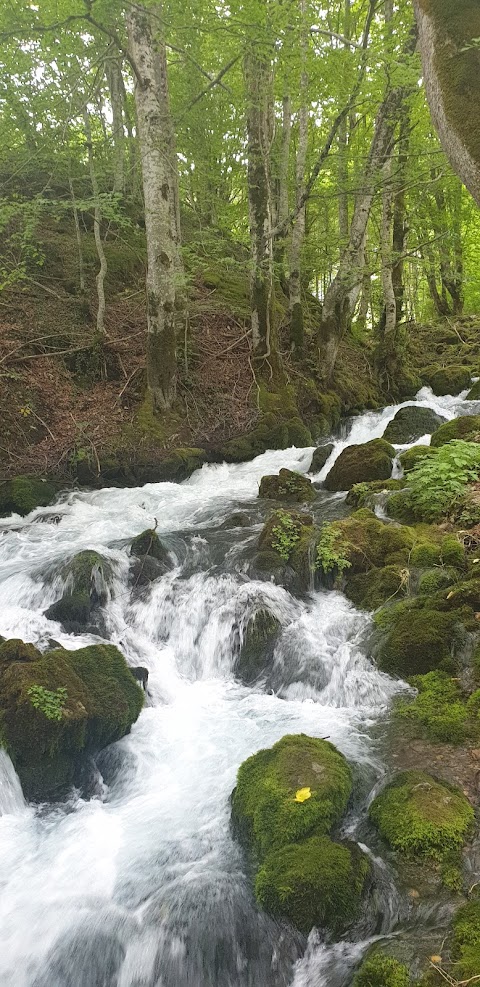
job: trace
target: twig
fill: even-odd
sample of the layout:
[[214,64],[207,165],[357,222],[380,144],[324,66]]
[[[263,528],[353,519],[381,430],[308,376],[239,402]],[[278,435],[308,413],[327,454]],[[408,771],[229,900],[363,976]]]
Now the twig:
[[132,373],[129,376],[124,386],[116,399],[115,403],[118,403],[123,394],[131,381],[137,372],[141,369],[140,367],[136,367]]
[[218,355],[223,355],[233,349],[241,342],[250,335],[251,335],[252,331],[250,327],[243,335],[237,339],[230,345],[225,349],[221,351]]
[[30,411],[33,416],[39,421],[42,426],[46,429],[53,440],[55,442],[57,441],[55,437],[47,424],[34,410],[30,408]]

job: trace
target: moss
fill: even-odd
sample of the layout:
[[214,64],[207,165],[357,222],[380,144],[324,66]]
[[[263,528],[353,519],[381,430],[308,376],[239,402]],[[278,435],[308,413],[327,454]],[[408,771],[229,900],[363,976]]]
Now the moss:
[[279,584],[286,585],[292,591],[304,591],[310,588],[313,572],[313,552],[316,534],[312,516],[293,509],[284,509],[275,512],[270,516],[263,528],[258,541],[258,551],[253,562],[253,570],[270,573]]
[[326,836],[316,836],[298,844],[287,845],[268,854],[257,875],[255,889],[258,902],[267,911],[273,915],[286,917],[306,936],[314,926],[326,927],[335,934],[340,934],[358,917],[362,895],[370,869],[368,858],[354,845],[341,845],[333,842]]
[[382,439],[376,439],[364,444],[358,445],[351,445],[342,451],[324,481],[325,489],[334,491],[347,490],[357,483],[390,478],[395,454],[393,447]]
[[278,475],[270,475],[262,477],[260,484],[259,497],[261,498],[281,500],[290,503],[305,503],[314,500],[316,496],[316,492],[310,480],[302,474],[286,469],[281,469]]
[[112,577],[112,566],[98,552],[87,550],[76,555],[61,571],[61,575],[65,582],[65,590],[60,600],[50,606],[45,612],[45,616],[49,619],[60,622],[67,631],[75,633],[85,628],[88,624],[93,613],[97,608],[104,605],[108,597],[108,585]]
[[[3,742],[14,763],[27,797],[38,798],[50,797],[72,782],[78,757],[82,753],[96,751],[125,735],[137,718],[143,705],[143,693],[135,681],[121,653],[112,645],[94,645],[71,652],[62,648],[42,654],[38,651],[34,660],[19,661],[17,657],[1,662],[0,689],[0,728]],[[39,686],[53,692],[59,688],[66,689],[66,700],[60,721],[48,719],[41,710],[33,707],[29,694],[31,686]],[[11,648],[10,642],[6,642],[1,648]]]
[[11,480],[0,483],[0,516],[7,516],[13,513],[25,516],[38,507],[47,506],[54,498],[58,489],[54,483],[33,477],[19,476]]
[[466,400],[473,400],[477,401],[480,400],[480,378],[472,387],[467,395]]
[[480,441],[480,416],[462,416],[446,423],[439,428],[432,436],[431,443],[432,448],[437,448],[455,439],[460,439],[465,441],[474,442]]
[[334,449],[334,443],[329,443],[315,449],[313,453],[312,459],[309,472],[312,473],[317,473],[321,471],[325,465]]
[[455,978],[464,981],[477,977],[480,969],[480,901],[472,901],[459,910],[456,915],[453,924],[452,957],[454,961],[453,971]]
[[407,967],[393,958],[376,951],[369,954],[362,964],[353,981],[352,987],[410,987],[410,975]]
[[413,512],[411,497],[408,489],[403,489],[393,493],[387,500],[385,507],[388,517],[394,520],[402,522],[404,524],[412,524],[415,520],[415,516]]
[[[271,748],[260,751],[245,761],[239,769],[236,787],[232,796],[232,818],[237,834],[255,853],[260,861],[271,851],[314,835],[326,835],[340,819],[345,811],[352,787],[351,771],[344,757],[329,742],[301,734],[285,736]],[[303,788],[311,789],[311,796],[304,802],[296,801],[296,793]]]
[[131,554],[137,558],[148,556],[162,562],[168,562],[169,558],[168,551],[161,542],[155,530],[151,529],[147,529],[133,539],[130,548]]
[[431,594],[443,589],[447,588],[458,582],[459,576],[458,572],[455,568],[438,566],[440,567],[429,569],[420,576],[418,589],[420,594]]
[[385,611],[381,611],[376,619],[377,623],[384,627],[383,633],[375,648],[375,657],[380,668],[387,673],[405,678],[438,669],[445,662],[450,659],[456,637],[456,626],[464,617],[463,611],[456,610],[446,613],[427,605],[422,609],[400,604]]
[[438,541],[434,541],[420,540],[414,547],[411,553],[410,562],[413,567],[422,568],[431,568],[437,565],[444,565],[462,568],[465,566],[465,552],[463,546],[454,535],[449,535]]
[[347,494],[346,503],[350,506],[360,508],[365,507],[369,507],[375,495],[385,492],[396,492],[402,489],[404,481],[399,479],[388,479],[386,480],[373,481],[368,483],[359,483],[354,485]]
[[20,639],[11,639],[3,640],[0,646],[0,666],[13,661],[22,662],[28,662],[37,661],[39,654],[38,650],[34,645],[29,643],[25,643]]
[[405,580],[402,572],[399,567],[391,565],[378,569],[372,569],[367,573],[361,573],[347,579],[345,587],[345,594],[357,607],[367,610],[375,610],[393,598],[400,599],[405,589]]
[[413,703],[403,699],[397,707],[397,715],[406,720],[414,727],[418,736],[437,742],[461,744],[472,734],[472,726],[468,709],[456,680],[439,671],[432,671],[425,675],[413,677],[410,682],[419,692]]
[[410,444],[425,435],[433,433],[446,419],[436,413],[431,409],[412,405],[399,409],[392,421],[386,426],[383,438],[394,445]]
[[401,774],[380,793],[370,806],[369,815],[381,834],[394,850],[406,855],[441,860],[452,851],[459,850],[464,844],[473,828],[474,812],[467,799],[459,789],[437,781],[427,774],[419,771],[410,771]]
[[244,633],[238,658],[235,664],[235,672],[245,684],[249,684],[253,682],[263,673],[273,657],[274,650],[281,628],[280,622],[269,610],[263,609],[256,612],[247,623]]
[[433,454],[430,446],[418,445],[410,448],[401,453],[399,459],[401,465],[405,473],[407,473],[411,470],[423,459]]
[[342,545],[342,552],[349,564],[349,578],[358,573],[366,573],[373,569],[406,564],[415,541],[415,532],[408,528],[395,527],[380,520],[370,510],[363,508],[344,520],[331,522],[328,527],[338,534],[338,543]]
[[289,445],[299,448],[305,448],[310,447],[313,443],[312,433],[302,421],[299,417],[294,417],[287,422],[288,436],[288,441]]
[[468,388],[471,382],[471,371],[463,366],[450,366],[442,368],[433,367],[424,369],[421,374],[423,381],[430,386],[434,393],[439,396],[451,395],[455,395]]

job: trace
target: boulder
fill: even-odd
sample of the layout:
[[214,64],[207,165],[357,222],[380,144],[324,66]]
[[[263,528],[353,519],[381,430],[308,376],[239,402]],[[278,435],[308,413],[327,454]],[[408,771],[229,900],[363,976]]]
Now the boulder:
[[378,828],[382,836],[393,849],[404,855],[442,860],[450,853],[461,849],[473,829],[474,811],[464,794],[458,789],[419,771],[410,771],[399,774],[374,800],[369,809],[370,819]]
[[480,442],[480,416],[462,416],[446,423],[433,433],[431,440],[431,446],[434,448],[442,446],[454,439],[460,439],[470,442]]
[[62,794],[73,783],[84,756],[93,754],[126,734],[138,717],[143,705],[143,692],[135,680],[121,652],[111,645],[95,645],[72,651],[60,649],[42,653],[31,645],[11,639],[0,646],[0,718],[2,741],[15,766],[27,799],[45,800]]
[[422,460],[434,454],[430,446],[418,445],[406,450],[399,455],[399,460],[405,474],[409,472]]
[[309,472],[312,473],[317,473],[322,470],[328,460],[334,449],[334,443],[329,443],[318,447],[314,450]]
[[383,438],[394,445],[406,445],[414,442],[424,435],[432,433],[448,420],[431,409],[411,405],[400,409],[386,428]]
[[281,631],[281,622],[267,609],[263,608],[257,611],[248,621],[244,630],[239,653],[234,669],[235,673],[245,684],[249,685],[257,679],[268,669],[271,664],[276,644]]
[[401,603],[379,614],[380,634],[374,646],[373,654],[381,670],[404,679],[446,666],[450,663],[458,625],[464,620],[465,614],[461,609],[452,609],[448,613],[436,608],[436,601],[426,597],[423,606],[407,606]]
[[160,540],[154,529],[147,529],[132,540],[130,551],[133,558],[129,569],[129,583],[135,587],[146,585],[159,578],[172,568],[172,561],[167,549]]
[[408,967],[394,958],[386,955],[376,950],[373,954],[370,952],[355,976],[352,987],[411,987],[411,980]]
[[10,480],[2,481],[0,485],[0,518],[14,513],[24,516],[28,514],[36,508],[46,506],[54,499],[58,490],[58,486],[51,482],[40,478],[24,476],[18,476]]
[[265,579],[268,574],[275,583],[283,586],[290,591],[302,593],[310,589],[313,573],[313,564],[312,553],[315,544],[316,532],[312,515],[289,509],[281,509],[273,513],[264,525],[258,541],[258,551],[250,567],[250,577]]
[[269,475],[262,477],[260,484],[259,493],[260,498],[284,501],[288,503],[305,503],[315,499],[316,493],[311,481],[305,476],[299,473],[284,468],[280,470],[279,475]]
[[477,401],[480,400],[480,379],[475,382],[467,395],[466,400],[473,400]]
[[456,395],[470,386],[471,382],[471,370],[463,366],[453,366],[441,367],[436,366],[428,367],[421,371],[422,380],[431,388],[434,394],[439,396],[452,395]]
[[350,446],[342,451],[324,481],[324,485],[327,490],[336,491],[348,490],[357,483],[388,479],[391,475],[395,451],[391,445],[383,439],[376,439],[363,444]]
[[90,628],[96,629],[94,623],[97,612],[107,602],[109,591],[108,587],[113,575],[111,564],[98,553],[90,549],[77,554],[62,568],[60,574],[64,581],[64,589],[61,599],[50,606],[45,612],[46,618],[60,622],[67,633],[81,633]]

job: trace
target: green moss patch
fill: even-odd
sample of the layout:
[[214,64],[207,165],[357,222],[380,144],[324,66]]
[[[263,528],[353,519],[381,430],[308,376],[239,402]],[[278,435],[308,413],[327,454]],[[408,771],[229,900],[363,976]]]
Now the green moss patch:
[[302,474],[286,469],[281,469],[278,475],[269,475],[262,477],[260,484],[259,493],[260,498],[280,500],[290,503],[306,503],[315,499],[316,493],[314,488],[310,480]]
[[401,453],[399,457],[399,460],[404,471],[406,473],[410,472],[417,464],[419,462],[425,458],[432,455],[432,450],[430,446],[416,445]]
[[437,781],[427,774],[417,771],[410,771],[401,774],[390,783],[371,804],[369,812],[370,818],[392,849],[408,856],[417,856],[442,861],[448,854],[461,848],[472,830],[474,819],[474,810],[461,791],[446,784]]
[[431,444],[431,448],[437,448],[446,444],[452,440],[457,439],[463,440],[469,442],[476,442],[480,441],[480,416],[463,416],[452,420],[444,424],[432,435]]
[[111,581],[113,573],[111,564],[98,553],[90,549],[77,554],[63,567],[60,574],[65,581],[65,590],[60,600],[50,606],[45,612],[46,618],[60,622],[68,633],[75,633],[84,629],[89,623],[96,609],[104,605],[108,597],[108,585]]
[[285,916],[306,935],[315,926],[325,927],[339,935],[357,917],[363,892],[370,870],[368,859],[356,845],[342,845],[333,842],[326,836],[316,836],[298,844],[285,845],[267,856],[257,875],[255,887],[257,899],[262,907],[274,916]]
[[478,977],[480,968],[480,901],[472,901],[457,912],[453,925],[452,955],[454,962],[453,973],[458,980],[466,981],[472,978]]
[[418,695],[413,701],[401,700],[395,713],[410,723],[418,736],[437,742],[461,744],[478,729],[478,724],[474,723],[457,681],[441,671],[433,671],[421,676],[416,676],[411,679],[411,683],[418,691]]
[[426,368],[421,371],[422,380],[431,387],[435,395],[441,396],[450,395],[456,395],[470,386],[471,382],[471,371],[467,368],[463,366],[456,366],[452,365],[444,368],[436,367]]
[[375,568],[366,573],[359,573],[347,579],[345,590],[347,596],[358,608],[373,611],[392,599],[401,599],[406,590],[406,583],[403,571],[397,566],[390,565],[383,568]]
[[407,967],[393,958],[385,955],[380,952],[374,952],[373,955],[369,954],[362,964],[353,981],[353,987],[410,987],[411,982],[409,972]]
[[[373,569],[394,565],[406,565],[417,536],[414,531],[405,527],[398,527],[384,522],[376,517],[372,511],[362,508],[347,518],[324,525],[322,529],[322,536],[326,544],[325,532],[330,532],[332,541],[348,564],[348,578],[358,573],[366,573]],[[325,571],[330,571],[321,542],[319,544],[318,561]]]
[[11,480],[0,483],[0,517],[7,516],[13,513],[25,516],[35,509],[50,504],[58,491],[58,487],[51,482],[34,477],[18,476]]
[[434,670],[451,661],[458,625],[462,623],[465,615],[463,610],[454,610],[445,613],[433,608],[431,601],[430,606],[420,607],[403,604],[381,611],[375,618],[377,625],[382,629],[382,633],[374,649],[375,658],[380,668],[391,675],[396,675],[404,679]]
[[390,478],[395,452],[392,446],[383,439],[376,439],[364,444],[349,446],[341,452],[324,481],[325,489],[333,491],[349,490],[354,484]]

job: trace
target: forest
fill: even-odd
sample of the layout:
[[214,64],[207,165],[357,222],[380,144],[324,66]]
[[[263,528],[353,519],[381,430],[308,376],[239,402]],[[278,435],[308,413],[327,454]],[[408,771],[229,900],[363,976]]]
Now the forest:
[[444,987],[480,983],[480,0],[37,0],[3,0],[0,11],[0,882],[0,983],[6,987]]

